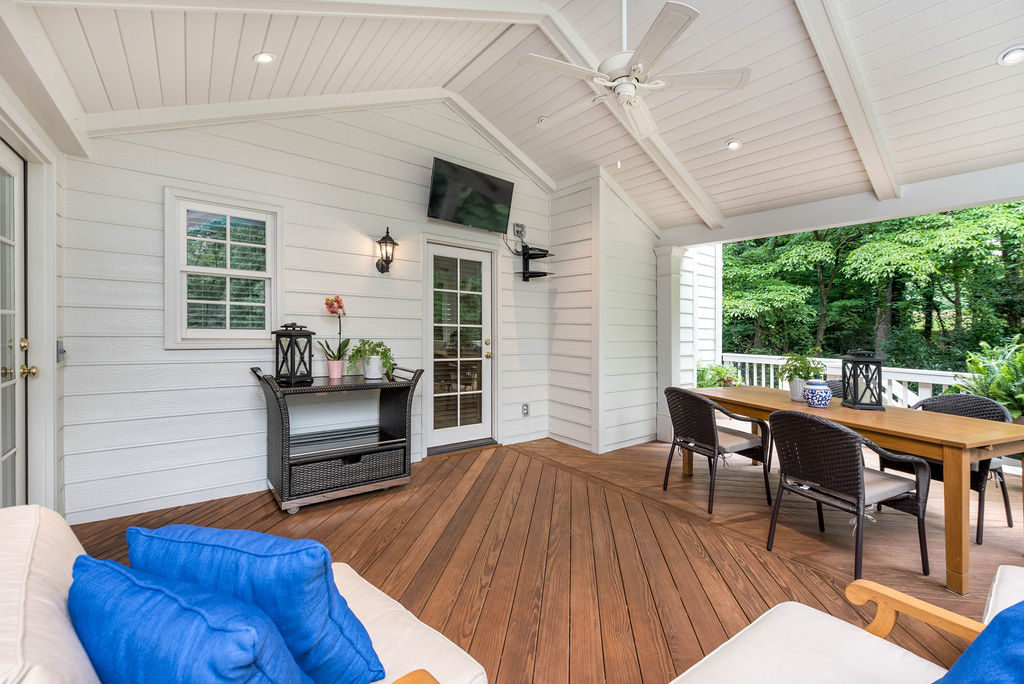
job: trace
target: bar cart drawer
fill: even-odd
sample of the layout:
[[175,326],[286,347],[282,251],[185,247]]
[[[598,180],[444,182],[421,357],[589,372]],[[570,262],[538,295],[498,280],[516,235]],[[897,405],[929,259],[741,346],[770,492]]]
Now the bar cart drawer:
[[405,448],[396,449],[358,455],[345,456],[303,464],[289,466],[290,485],[289,498],[295,498],[330,491],[338,490],[395,478],[408,474]]

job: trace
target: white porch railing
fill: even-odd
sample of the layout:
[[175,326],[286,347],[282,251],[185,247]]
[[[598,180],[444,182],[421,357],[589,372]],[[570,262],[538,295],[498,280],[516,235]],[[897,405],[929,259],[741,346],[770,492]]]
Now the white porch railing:
[[[882,378],[886,403],[906,407],[914,404],[921,399],[938,394],[957,381],[957,376],[963,376],[963,373],[917,369],[882,367]],[[745,384],[785,389],[790,386],[779,377],[779,368],[785,361],[784,357],[746,354],[722,354],[722,363],[736,368]],[[819,358],[815,360],[825,364],[827,379],[841,379],[841,359]]]

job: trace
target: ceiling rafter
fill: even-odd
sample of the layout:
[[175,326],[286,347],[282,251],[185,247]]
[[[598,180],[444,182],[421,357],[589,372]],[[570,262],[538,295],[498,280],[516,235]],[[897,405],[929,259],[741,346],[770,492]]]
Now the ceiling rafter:
[[900,186],[879,124],[838,15],[833,0],[794,0],[819,59],[876,196],[880,200],[894,199],[900,196]]

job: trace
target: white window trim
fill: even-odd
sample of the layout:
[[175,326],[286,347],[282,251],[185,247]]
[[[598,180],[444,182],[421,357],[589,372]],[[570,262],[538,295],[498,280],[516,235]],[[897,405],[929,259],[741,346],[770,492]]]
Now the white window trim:
[[[283,207],[241,197],[226,197],[189,189],[165,187],[164,196],[165,269],[164,336],[166,349],[226,349],[269,348],[273,346],[273,339],[269,333],[283,314],[283,255],[284,211]],[[266,316],[267,329],[258,331],[206,331],[212,334],[186,330],[186,315],[185,280],[183,269],[186,265],[186,248],[184,214],[184,204],[208,205],[207,210],[224,211],[236,215],[267,220],[266,256],[269,285]],[[238,272],[231,269],[216,269],[217,274],[254,277],[251,272]]]

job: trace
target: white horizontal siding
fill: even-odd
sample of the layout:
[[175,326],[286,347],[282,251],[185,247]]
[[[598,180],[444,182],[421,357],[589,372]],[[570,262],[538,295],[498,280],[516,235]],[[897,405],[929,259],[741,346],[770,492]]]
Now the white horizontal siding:
[[[270,349],[170,351],[163,349],[163,187],[191,188],[228,197],[253,197],[284,207],[284,319],[306,324],[321,335],[334,335],[334,320],[323,313],[323,296],[339,294],[346,299],[345,336],[385,339],[401,366],[422,367],[422,246],[425,232],[456,243],[473,240],[499,246],[496,341],[501,371],[494,384],[497,395],[496,436],[506,443],[548,436],[549,301],[545,281],[523,283],[512,274],[519,266],[495,235],[425,219],[432,156],[441,156],[516,182],[511,219],[528,225],[531,245],[548,246],[549,197],[474,129],[441,103],[368,112],[352,112],[117,136],[95,140],[91,159],[68,159],[65,244],[61,245],[63,306],[61,321],[68,356],[63,379],[64,465],[69,520],[80,522],[261,489],[265,486],[265,416],[262,397],[249,367],[272,368]],[[387,225],[399,243],[391,273],[382,277],[374,268],[376,242]],[[414,460],[424,454],[419,395],[414,401],[413,436]],[[320,409],[295,417],[308,430],[332,420]],[[337,425],[367,420],[366,414],[338,411]],[[531,415],[524,419],[518,410],[522,402],[531,403]],[[313,370],[325,375],[324,361],[316,356]]]
[[721,244],[690,246],[682,257],[680,292],[681,303],[680,326],[680,387],[696,387],[696,370],[698,366],[721,362],[721,333],[720,329],[721,305]]

